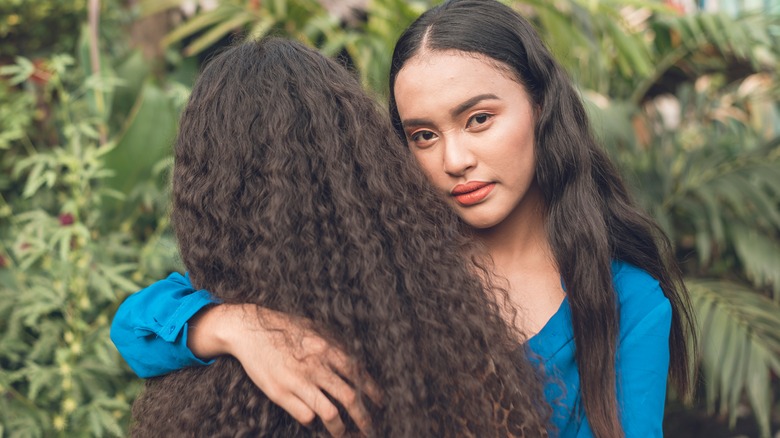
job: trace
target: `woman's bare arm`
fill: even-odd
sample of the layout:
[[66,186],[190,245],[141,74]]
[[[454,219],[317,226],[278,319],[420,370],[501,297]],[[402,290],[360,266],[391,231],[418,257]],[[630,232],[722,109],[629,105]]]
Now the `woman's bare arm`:
[[[370,429],[370,418],[357,396],[357,391],[346,382],[357,382],[358,372],[345,354],[305,327],[305,321],[296,320],[287,315],[250,304],[219,304],[204,308],[190,320],[187,345],[196,356],[202,359],[208,359],[225,354],[235,356],[253,382],[274,402],[303,424],[310,424],[316,417],[320,418],[329,432],[336,437],[343,435],[345,428],[336,406],[326,397],[325,392],[342,405],[361,431],[367,434]],[[381,403],[381,394],[372,382],[363,390],[376,403]]]

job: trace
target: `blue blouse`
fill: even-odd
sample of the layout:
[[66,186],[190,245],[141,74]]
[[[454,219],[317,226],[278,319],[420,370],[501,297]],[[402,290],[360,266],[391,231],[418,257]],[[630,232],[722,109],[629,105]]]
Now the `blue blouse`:
[[[669,338],[671,323],[671,306],[656,280],[643,270],[626,263],[617,261],[612,263],[613,283],[618,296],[620,319],[620,328],[616,364],[619,413],[626,437],[661,437],[669,359]],[[189,366],[210,364],[195,357],[187,346],[187,321],[204,306],[217,302],[206,290],[194,291],[188,276],[175,273],[127,298],[117,311],[111,327],[111,338],[123,357],[138,376],[144,378],[160,375]],[[555,430],[551,435],[563,438],[581,438],[593,436],[581,403],[579,373],[576,365],[571,312],[568,299],[564,299],[559,309],[539,332],[527,342],[548,377],[545,395],[553,410],[552,419]]]

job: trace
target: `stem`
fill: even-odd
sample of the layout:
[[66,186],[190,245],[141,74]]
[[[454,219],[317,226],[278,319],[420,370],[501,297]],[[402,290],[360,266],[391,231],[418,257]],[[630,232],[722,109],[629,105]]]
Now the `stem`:
[[[89,0],[88,11],[89,33],[89,44],[92,73],[99,76],[101,72],[100,63],[100,58],[98,40],[98,30],[99,20],[100,0]],[[105,111],[105,103],[102,91],[99,86],[94,90],[95,94],[95,102],[98,114],[102,115]],[[104,122],[101,122],[98,127],[99,131],[100,141],[101,146],[107,143],[107,130]]]
[[19,401],[32,410],[39,409],[33,401],[26,397],[11,386],[7,386],[9,387],[4,387],[4,391],[12,395],[11,396]]

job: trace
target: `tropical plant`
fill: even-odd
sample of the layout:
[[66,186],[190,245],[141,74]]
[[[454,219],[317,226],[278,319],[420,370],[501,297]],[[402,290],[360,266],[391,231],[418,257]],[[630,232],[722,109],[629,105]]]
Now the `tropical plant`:
[[167,171],[170,166],[169,143],[175,132],[176,118],[188,90],[172,81],[161,86],[151,81],[144,63],[133,53],[111,57],[100,50],[95,27],[85,28],[71,54],[48,53],[34,62],[22,57],[0,68],[0,151],[0,318],[0,436],[19,437],[62,436],[123,436],[129,422],[129,404],[140,386],[108,338],[109,325],[118,304],[130,292],[178,267],[175,246],[167,224]]
[[78,35],[71,30],[77,28],[83,20],[84,0],[64,0],[57,2],[41,0],[0,0],[0,29],[0,55],[9,56],[16,56],[22,53],[31,55],[40,51],[50,51],[69,47],[73,45]]
[[[772,337],[780,334],[779,319],[745,318],[750,310],[780,315],[778,301],[780,246],[780,137],[764,138],[761,132],[746,123],[752,117],[750,108],[732,87],[732,92],[721,89],[712,95],[713,85],[706,75],[694,85],[683,86],[676,96],[682,119],[678,127],[670,129],[655,110],[644,114],[644,121],[655,121],[643,164],[635,160],[633,169],[645,203],[674,238],[685,268],[699,321],[706,398],[711,409],[719,397],[722,414],[728,412],[733,426],[744,388],[748,390],[749,399],[765,435],[769,433],[769,408],[773,397],[769,377],[773,369],[777,375],[780,352]],[[671,97],[655,99],[656,106]],[[743,363],[743,367],[735,367],[733,363]],[[760,379],[764,385],[754,383]]]
[[[282,34],[313,45],[321,34],[339,26],[338,18],[329,16],[323,6],[317,0],[278,0],[266,2],[258,1],[224,0],[215,3],[210,7],[199,6],[195,14],[166,36],[160,43],[167,46],[176,43],[186,41],[182,50],[185,56],[196,55],[227,38],[232,38],[236,35],[242,35],[246,38],[260,38],[269,34],[275,35]],[[184,0],[144,0],[141,4],[141,13],[146,16],[173,9],[182,10],[188,2]]]
[[[356,16],[334,14],[323,5],[328,2],[317,0],[277,0],[268,2],[231,0],[217,1],[211,8],[201,8],[190,18],[166,36],[162,42],[165,46],[186,41],[182,52],[186,55],[198,54],[227,39],[237,38],[258,38],[268,35],[291,37],[319,49],[328,56],[344,58],[345,62],[353,65],[367,89],[376,92],[378,97],[386,95],[386,80],[389,70],[390,55],[400,32],[435,1],[381,0],[363,1]],[[181,9],[187,4],[187,0],[143,0],[141,4],[142,14],[149,15],[176,8]]]
[[780,57],[778,27],[780,16],[749,14],[737,17],[700,13],[689,15],[649,15],[641,27],[652,29],[653,39],[647,42],[652,69],[644,74],[613,78],[609,97],[588,90],[599,132],[634,186],[636,195],[672,238],[684,269],[698,319],[704,399],[711,412],[720,411],[733,427],[744,402],[750,405],[764,437],[771,435],[770,417],[777,386],[772,384],[772,376],[780,376],[780,262],[780,106],[780,77],[776,69]]

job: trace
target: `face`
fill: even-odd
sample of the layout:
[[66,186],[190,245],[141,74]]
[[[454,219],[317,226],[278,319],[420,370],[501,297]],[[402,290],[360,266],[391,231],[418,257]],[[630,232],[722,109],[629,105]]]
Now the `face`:
[[465,222],[477,229],[489,229],[537,208],[528,205],[528,195],[534,188],[534,107],[524,87],[510,76],[509,71],[500,68],[486,58],[456,51],[431,52],[423,50],[408,61],[398,73],[394,89],[397,106],[410,150],[435,186],[440,189]]

